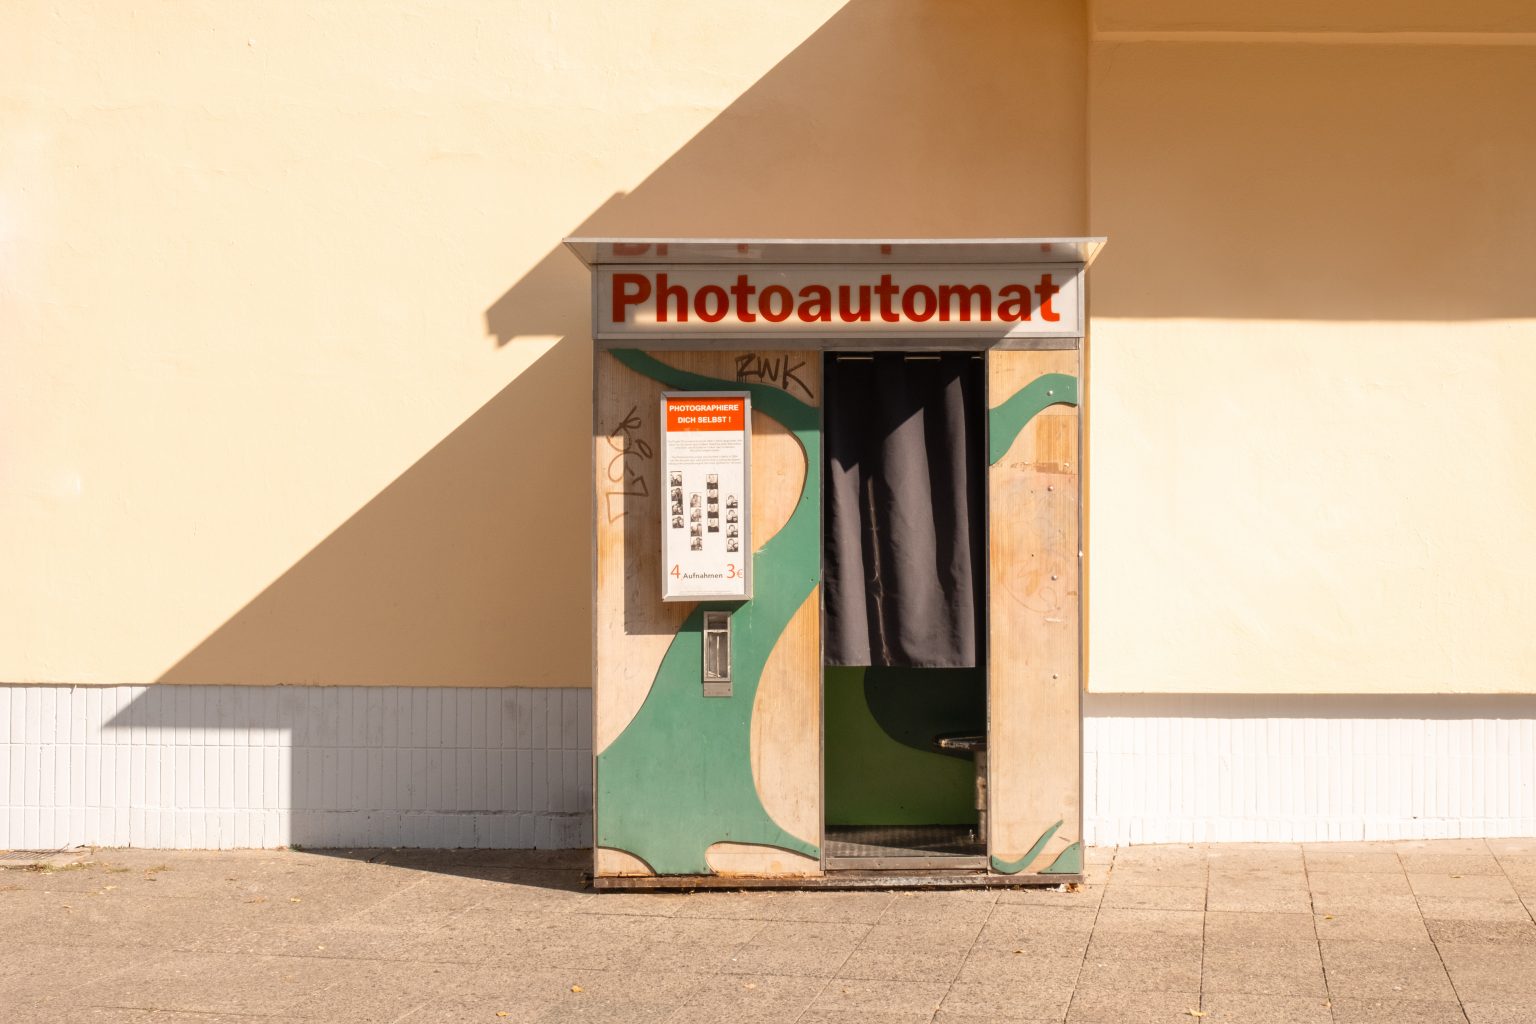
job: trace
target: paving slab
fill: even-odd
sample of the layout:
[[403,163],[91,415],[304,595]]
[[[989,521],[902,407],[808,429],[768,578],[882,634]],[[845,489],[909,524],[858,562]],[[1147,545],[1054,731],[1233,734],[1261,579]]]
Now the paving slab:
[[1136,992],[1080,988],[1073,996],[1067,1016],[1067,1024],[1167,1024],[1178,1021],[1193,1021],[1198,1019],[1191,1011],[1199,1012],[1200,994],[1197,990],[1182,992]]
[[1213,879],[1205,903],[1205,910],[1222,912],[1242,912],[1260,914],[1293,913],[1309,913],[1312,908],[1312,894],[1305,888],[1283,888],[1249,885],[1227,885]]
[[925,949],[921,948],[891,949],[871,948],[856,948],[842,964],[836,975],[838,979],[884,980],[947,984],[959,973],[965,963],[966,953],[962,948]]
[[1528,961],[1522,964],[1504,962],[1498,959],[1446,966],[1458,997],[1469,1002],[1525,1002],[1536,1001],[1536,972]]
[[1309,889],[1315,894],[1337,896],[1359,896],[1374,898],[1386,895],[1412,895],[1413,891],[1405,873],[1350,871],[1325,871],[1309,870],[1308,875]]
[[1453,1000],[1383,999],[1338,998],[1332,1001],[1333,1024],[1467,1024],[1459,1002]]
[[836,975],[870,930],[871,926],[844,924],[789,922],[767,922],[753,940],[738,949],[719,967],[722,974],[773,974],[830,977]]
[[1078,984],[1086,988],[1110,991],[1142,992],[1199,990],[1201,986],[1202,959],[1199,955],[1142,959],[1119,958],[1110,960],[1096,959],[1090,955],[1083,965]]
[[330,981],[324,987],[300,998],[288,1006],[285,1012],[295,1017],[328,1021],[346,1021],[350,1024],[390,1024],[446,993],[452,992],[459,974],[458,968],[450,965],[356,960],[324,964],[324,976]]
[[1056,986],[1025,984],[1011,984],[1002,981],[956,982],[949,987],[939,1012],[952,1018],[993,1019],[1002,1021],[1033,1020],[1061,1020],[1066,1014],[1073,995],[1073,987],[1069,985]]
[[1079,956],[1042,956],[1024,952],[978,948],[970,950],[958,972],[948,979],[957,983],[993,984],[1022,989],[1072,989],[1079,981],[1085,962]]
[[1206,1014],[1199,1024],[1333,1024],[1329,1001],[1315,997],[1230,994],[1205,993],[1200,1009]]
[[1496,856],[1491,852],[1477,854],[1433,853],[1403,853],[1398,856],[1405,871],[1411,875],[1418,874],[1498,875],[1504,872]]
[[1334,998],[1407,1000],[1456,1001],[1457,992],[1443,967],[1429,960],[1406,960],[1384,956],[1380,959],[1327,959],[1327,989]]
[[1346,894],[1313,892],[1312,901],[1313,913],[1320,916],[1342,916],[1354,914],[1383,914],[1416,916],[1421,914],[1420,901],[1410,893],[1382,893],[1374,895],[1366,892]]
[[1526,905],[1519,898],[1503,899],[1487,899],[1458,895],[1427,895],[1417,897],[1417,904],[1423,917],[1429,919],[1476,921],[1529,921],[1533,918]]
[[1085,883],[1050,887],[1026,887],[999,890],[997,899],[998,905],[1038,905],[1093,909],[1101,903],[1105,886],[1101,883]]
[[1095,934],[1085,952],[1085,958],[1101,961],[1110,961],[1124,959],[1140,960],[1175,959],[1193,959],[1198,961],[1206,944],[1200,936],[1159,934],[1146,935],[1124,932]]
[[1317,942],[1316,930],[1312,916],[1308,913],[1250,913],[1211,911],[1205,914],[1204,943],[1208,950],[1235,952],[1254,947],[1299,946],[1315,949]]
[[170,1010],[187,1013],[280,1014],[334,983],[336,963],[317,958],[178,953],[163,954],[110,976],[83,984],[70,995],[82,1005],[139,1009]]
[[1474,998],[1463,1001],[1462,1008],[1469,1024],[1528,1024],[1532,1021],[1536,1021],[1536,1000],[1485,1002]]
[[1204,863],[1196,864],[1138,865],[1122,867],[1117,864],[1110,870],[1107,883],[1125,885],[1201,887],[1207,883],[1208,869]]
[[1426,918],[1424,922],[1429,934],[1438,945],[1491,945],[1529,949],[1536,948],[1536,922],[1515,920],[1450,920]]
[[1419,896],[1452,896],[1465,898],[1507,900],[1517,898],[1513,885],[1505,874],[1501,870],[1487,873],[1421,873],[1409,872],[1407,877],[1415,894]]
[[939,1008],[949,988],[948,982],[892,981],[888,980],[834,979],[824,987],[812,1002],[807,1012],[809,1017],[855,1015],[917,1016],[924,1020],[930,1019]]
[[1319,941],[1391,942],[1403,946],[1429,946],[1433,942],[1423,920],[1415,913],[1379,913],[1358,910],[1329,914],[1317,914],[1312,918]]
[[1209,884],[1232,888],[1295,889],[1307,890],[1308,886],[1307,872],[1301,863],[1283,868],[1254,867],[1248,865],[1211,862],[1208,878]]
[[898,924],[975,922],[979,925],[989,917],[998,897],[996,889],[929,892],[919,891],[897,893],[886,906],[879,919],[880,923],[893,923]]
[[1204,910],[1206,901],[1206,886],[1127,885],[1117,880],[1106,886],[1102,906],[1106,908],[1125,909],[1182,910]]
[[1199,911],[1155,910],[1104,908],[1097,914],[1094,933],[1166,934],[1190,936],[1200,936],[1204,930],[1204,914]]
[[1304,853],[1307,872],[1390,873],[1402,874],[1404,870],[1397,852],[1376,848],[1343,850],[1325,846],[1321,847],[1309,847]]
[[1283,947],[1253,947],[1233,952],[1207,949],[1203,961],[1202,988],[1204,992],[1250,995],[1311,996],[1323,997],[1327,994],[1321,962],[1315,947],[1287,946]]
[[748,1024],[774,1024],[799,1018],[828,984],[828,979],[762,975],[703,978],[671,1019],[671,1024],[719,1024],[726,1021]]
[[769,907],[773,920],[865,924],[873,924],[880,920],[898,895],[890,892],[789,892],[780,895]]

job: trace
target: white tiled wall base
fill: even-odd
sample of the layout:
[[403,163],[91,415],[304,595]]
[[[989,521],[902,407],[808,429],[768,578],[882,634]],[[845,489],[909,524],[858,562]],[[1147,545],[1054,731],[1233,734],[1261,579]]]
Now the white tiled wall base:
[[0,849],[47,849],[78,845],[208,848],[299,846],[578,847],[590,844],[591,693],[587,689],[217,686],[161,685],[109,687],[0,686]]
[[[81,844],[181,848],[304,846],[581,847],[591,843],[591,693],[586,689],[333,687],[240,687],[160,685],[131,687],[0,686],[0,849],[47,849]],[[1094,844],[1220,841],[1300,841],[1536,835],[1536,697],[1285,697],[1089,695],[1085,723],[1084,800],[1086,840]]]
[[1085,709],[1084,809],[1086,841],[1096,845],[1222,841],[1283,842],[1515,836],[1536,836],[1536,696],[1239,697],[1233,696],[1089,695]]

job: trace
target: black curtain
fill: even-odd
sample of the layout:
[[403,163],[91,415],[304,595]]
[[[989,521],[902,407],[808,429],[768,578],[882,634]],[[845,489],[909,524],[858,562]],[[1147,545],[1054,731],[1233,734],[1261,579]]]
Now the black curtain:
[[825,656],[828,664],[915,667],[973,667],[983,662],[984,504],[984,382],[982,361],[967,352],[919,357],[891,354],[868,356],[827,355],[825,369]]

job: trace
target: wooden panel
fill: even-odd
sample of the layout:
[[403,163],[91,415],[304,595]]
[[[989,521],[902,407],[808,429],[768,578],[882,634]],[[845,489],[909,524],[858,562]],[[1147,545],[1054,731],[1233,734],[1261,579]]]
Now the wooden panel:
[[[675,633],[695,605],[660,601],[659,398],[663,385],[625,367],[606,351],[595,354],[596,550],[594,751],[600,753],[622,733],[641,709]],[[778,640],[765,667],[753,711],[750,754],[754,781],[764,807],[780,827],[813,844],[820,840],[820,679],[819,602],[814,591]],[[759,549],[787,522],[801,493],[808,469],[801,445],[783,426],[754,410],[752,450],[752,524],[754,549]],[[671,367],[719,379],[780,387],[804,403],[817,405],[821,388],[820,357],[814,353],[697,351],[652,354]],[[743,847],[720,855],[733,872],[756,874],[820,872],[815,861],[780,850],[764,853]],[[601,849],[596,860],[599,875],[635,874],[642,862],[620,851]]]
[[[990,850],[994,863],[1022,873],[1046,870],[1080,837],[1081,733],[1079,673],[1079,419],[1077,406],[1053,404],[1031,418],[989,474],[989,662]],[[1078,352],[1014,352],[989,354],[989,406],[996,408],[1026,385],[1045,374],[1079,374]]]
[[718,874],[726,876],[786,877],[818,876],[822,874],[819,861],[799,854],[771,847],[732,843],[718,843],[710,847],[707,853],[708,865]]
[[813,590],[780,638],[765,667],[753,709],[752,730],[752,768],[757,790],[769,815],[794,836],[819,844],[822,822],[820,739],[821,730],[820,611],[818,588]]
[[693,605],[667,604],[661,600],[660,565],[659,397],[662,385],[624,367],[608,353],[596,353],[597,373],[595,435],[596,537],[596,614],[594,688],[594,754],[613,741],[639,710],[674,634]]
[[645,877],[653,874],[649,866],[639,859],[625,852],[607,848],[598,848],[596,852],[595,867],[595,875],[609,877],[622,876],[632,876]]

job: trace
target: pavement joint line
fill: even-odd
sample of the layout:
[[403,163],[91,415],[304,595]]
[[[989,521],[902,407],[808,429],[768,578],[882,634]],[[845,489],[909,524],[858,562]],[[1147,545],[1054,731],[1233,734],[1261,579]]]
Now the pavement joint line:
[[849,951],[832,975],[828,976],[812,998],[794,1019],[793,1024],[798,1024],[810,1010],[835,980],[852,956],[876,925],[882,921],[895,901],[895,897],[892,893],[892,899],[888,900],[873,924],[865,926],[865,932]]
[[[1324,983],[1325,1000],[1330,1021],[1338,1022],[1334,1009],[1334,995],[1329,982],[1327,962],[1322,955],[1321,936],[1318,930],[1318,918],[1316,900],[1310,877],[1311,866],[1303,848],[1302,858],[1304,878],[1307,884],[1309,915],[1314,937],[1314,943]],[[1394,856],[1401,870],[1401,861],[1394,850]]]
[[1515,893],[1518,900],[1532,922],[1536,925],[1536,911],[1533,911],[1532,905],[1533,901],[1526,898],[1515,884],[1514,879],[1510,877],[1502,859],[1489,848],[1485,838],[1484,845],[1497,864],[1502,875]]
[[[1413,897],[1414,903],[1418,911],[1419,922],[1429,936],[1430,942],[1436,953],[1437,959],[1456,998],[1458,1009],[1464,1021],[1468,1019],[1464,1002],[1455,980],[1448,968],[1439,947],[1439,942],[1432,931],[1426,927],[1422,905],[1419,901],[1419,895],[1409,879],[1409,890]],[[1491,856],[1492,852],[1483,840],[1483,849]],[[1402,864],[1401,855],[1398,853],[1398,861],[1406,873],[1406,865]]]
[[[745,940],[737,944],[731,955],[728,959],[734,959],[737,954],[754,940],[771,922],[767,920],[753,921],[757,926]],[[700,995],[701,988],[697,987],[681,1003],[670,1012],[663,1023],[673,1020],[688,1007],[693,1004],[694,1000]],[[722,973],[717,966],[712,972],[704,972],[706,977],[717,978],[731,977]]]
[[995,895],[990,905],[986,916],[966,952],[946,986],[946,991],[932,1011],[929,1018],[929,1024],[934,1021],[953,991],[954,986],[957,982],[959,974],[963,972],[970,957],[977,947],[981,936],[995,915],[997,908],[1000,904],[1000,893]]
[[1210,884],[1211,878],[1209,856],[1207,849],[1205,868],[1204,898],[1202,910],[1201,955],[1199,990],[1197,1000],[1200,1011],[1208,1012],[1206,997],[1204,968],[1206,955],[1208,923],[1210,908]]
[[[1090,928],[1088,940],[1079,962],[1078,972],[1074,979],[1065,1017],[1070,1019],[1075,999],[1081,983],[1082,974],[1085,967],[1088,951],[1092,948],[1097,929],[1098,921],[1103,908],[1103,892],[1094,908],[1094,917]],[[1113,874],[1114,865],[1117,860],[1121,848],[1118,844],[1113,849],[1109,866],[1105,875],[1104,890],[1106,891]]]

